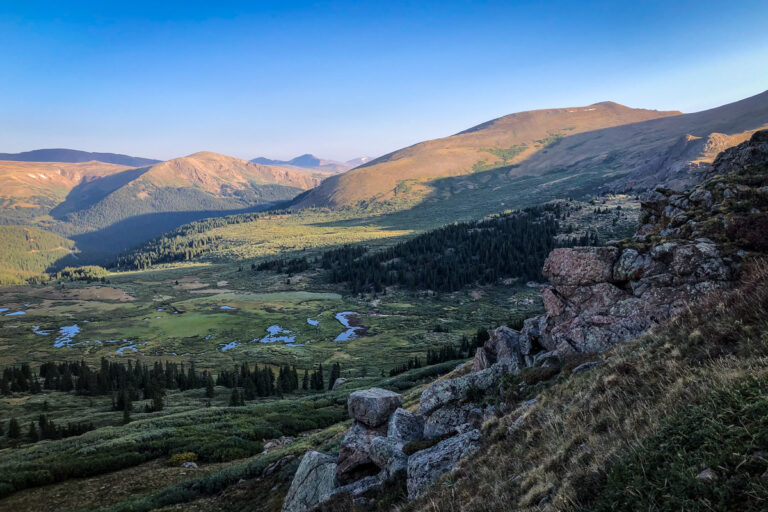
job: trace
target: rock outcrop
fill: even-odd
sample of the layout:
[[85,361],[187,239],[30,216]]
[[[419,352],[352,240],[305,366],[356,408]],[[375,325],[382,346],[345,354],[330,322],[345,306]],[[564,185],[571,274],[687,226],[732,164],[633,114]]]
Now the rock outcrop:
[[[443,475],[456,469],[461,460],[481,449],[481,423],[492,420],[497,411],[494,406],[482,410],[475,405],[483,396],[497,392],[505,375],[520,373],[526,366],[558,364],[558,360],[574,353],[601,352],[618,343],[634,339],[709,293],[730,288],[748,251],[768,252],[768,131],[756,132],[749,141],[719,154],[709,172],[710,179],[695,189],[683,193],[658,188],[644,200],[642,224],[634,238],[609,247],[586,247],[554,249],[544,263],[543,273],[550,283],[540,288],[546,313],[526,320],[519,332],[503,326],[490,332],[490,339],[477,351],[469,374],[432,383],[421,395],[418,414],[402,409],[401,396],[379,388],[351,393],[348,406],[350,415],[355,421],[342,443],[338,458],[310,451],[304,456],[288,493],[283,510],[293,512],[310,511],[340,493],[359,497],[392,479],[406,478],[409,500],[420,496]],[[526,409],[537,403],[535,398],[517,405],[518,419],[507,428],[513,434],[523,425]],[[598,357],[573,368],[572,373],[585,372],[603,363]],[[408,456],[402,448],[410,442],[410,449],[424,447]],[[510,410],[515,404],[499,404],[499,408]],[[467,371],[463,365],[456,371]]]
[[456,469],[456,465],[460,460],[469,456],[477,451],[480,447],[481,432],[475,429],[445,440],[430,448],[416,453],[408,459],[407,478],[408,499],[414,499],[418,497],[441,476]]

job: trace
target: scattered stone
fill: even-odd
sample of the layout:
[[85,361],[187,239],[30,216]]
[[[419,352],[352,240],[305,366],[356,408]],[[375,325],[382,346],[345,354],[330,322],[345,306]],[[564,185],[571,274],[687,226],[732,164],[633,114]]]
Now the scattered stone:
[[345,382],[348,379],[339,377],[334,382],[333,387],[332,385],[332,390],[335,390]]
[[198,467],[197,463],[190,461],[183,463],[182,467],[184,468],[191,469],[197,469]]
[[718,478],[717,474],[713,470],[709,468],[705,468],[704,470],[699,473],[696,477],[697,480],[707,483],[709,483],[717,480]]
[[349,415],[356,420],[370,427],[377,427],[385,423],[393,412],[402,405],[402,396],[393,392],[379,388],[370,388],[370,389],[353,392],[349,397],[348,404]]

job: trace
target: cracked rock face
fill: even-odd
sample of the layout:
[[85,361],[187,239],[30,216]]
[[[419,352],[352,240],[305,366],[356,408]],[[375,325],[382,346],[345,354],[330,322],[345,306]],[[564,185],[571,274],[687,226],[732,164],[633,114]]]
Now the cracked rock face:
[[386,435],[386,424],[372,429],[356,421],[348,431],[340,447],[336,472],[338,483],[346,484],[363,477],[370,476],[378,472],[377,468],[370,457],[370,451],[371,443],[375,437]]
[[[575,352],[601,352],[618,343],[633,339],[682,310],[687,304],[698,299],[710,291],[730,287],[733,272],[730,265],[721,256],[715,243],[701,242],[668,242],[660,244],[643,253],[635,249],[593,248],[557,249],[550,254],[544,267],[544,273],[553,286],[542,291],[543,302],[547,313],[542,345],[555,349],[562,355]],[[569,271],[578,276],[588,276],[579,278],[567,278]]]
[[458,462],[474,453],[480,448],[481,432],[475,429],[462,434],[445,440],[430,448],[415,453],[408,459],[407,472],[407,487],[409,500],[415,499],[424,493],[428,487],[443,475],[455,469]]
[[391,438],[402,443],[406,443],[423,439],[424,431],[424,421],[423,417],[414,414],[402,408],[398,408],[392,415],[388,422],[387,437]]
[[309,450],[302,459],[285,499],[282,510],[284,512],[305,512],[313,509],[322,502],[335,486],[336,458],[332,456]]
[[402,398],[399,394],[379,388],[369,388],[371,389],[357,391],[349,395],[348,408],[350,416],[359,422],[364,424],[369,427],[379,427],[385,423],[393,412],[402,405]]

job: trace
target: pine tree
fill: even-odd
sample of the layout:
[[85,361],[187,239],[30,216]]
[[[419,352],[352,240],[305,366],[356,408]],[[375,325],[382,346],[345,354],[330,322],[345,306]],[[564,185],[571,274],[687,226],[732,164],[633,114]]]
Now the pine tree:
[[245,382],[244,395],[244,400],[252,400],[256,398],[257,391],[256,386],[252,378],[248,377]]
[[209,375],[206,381],[206,387],[205,396],[208,398],[213,398],[215,393],[214,389],[214,385],[212,377]]
[[302,384],[302,389],[305,390],[305,391],[309,389],[309,371],[305,370],[303,379]]
[[30,422],[27,437],[30,442],[37,442],[38,440],[38,436],[36,428],[34,422]]
[[17,439],[21,437],[21,430],[18,422],[15,417],[10,419],[8,430],[8,437],[12,439]]
[[328,385],[328,389],[331,391],[335,382],[341,375],[340,365],[337,361],[332,367]]
[[230,397],[229,406],[237,406],[241,405],[241,401],[240,394],[237,388],[233,386],[232,392]]

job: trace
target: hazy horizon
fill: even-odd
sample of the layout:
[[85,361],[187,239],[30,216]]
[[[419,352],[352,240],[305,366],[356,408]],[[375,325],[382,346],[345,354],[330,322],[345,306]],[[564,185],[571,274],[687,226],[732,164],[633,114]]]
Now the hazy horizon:
[[693,112],[735,101],[768,90],[768,38],[762,26],[768,6],[760,2],[743,2],[723,10],[714,2],[682,2],[675,5],[611,6],[552,3],[548,5],[489,3],[479,7],[465,2],[411,5],[236,3],[212,7],[189,4],[106,6],[84,1],[73,7],[44,2],[31,5],[15,2],[0,7],[0,63],[5,71],[0,79],[0,152],[18,152],[44,148],[64,148],[166,159],[208,150],[247,159],[258,157],[287,160],[305,153],[342,162],[362,156],[375,157],[424,140],[449,135],[494,118],[524,110],[588,105],[611,100],[631,107]]

